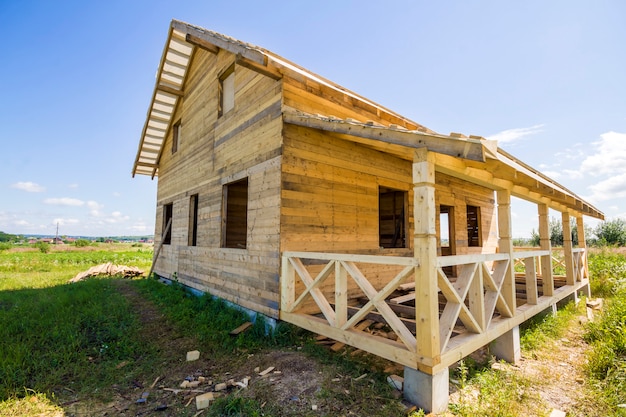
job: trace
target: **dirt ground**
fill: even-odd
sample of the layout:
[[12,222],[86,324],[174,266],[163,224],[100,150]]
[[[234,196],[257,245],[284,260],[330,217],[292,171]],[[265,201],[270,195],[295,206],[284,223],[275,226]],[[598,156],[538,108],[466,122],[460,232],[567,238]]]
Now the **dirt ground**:
[[[351,416],[366,415],[358,404],[351,404],[353,410],[346,406],[346,397],[355,384],[373,384],[366,376],[357,381],[350,377],[338,374],[328,365],[322,365],[298,350],[269,350],[265,352],[234,357],[227,363],[220,363],[201,353],[198,361],[186,362],[185,353],[199,348],[195,340],[183,336],[171,325],[154,305],[139,293],[125,280],[115,280],[118,289],[134,306],[141,320],[143,337],[157,343],[159,350],[166,352],[167,362],[162,364],[163,374],[156,380],[134,381],[132,386],[113,386],[114,398],[106,404],[71,397],[62,405],[68,416],[191,416],[204,414],[197,412],[195,397],[206,391],[216,391],[215,396],[236,395],[254,399],[268,408],[268,415],[278,416],[323,415]],[[194,389],[181,389],[180,384],[187,378],[201,383]],[[402,411],[405,407],[399,399],[394,413],[388,415],[403,415]],[[363,402],[375,402],[376,398],[363,398]],[[226,384],[225,390],[217,391],[220,384]],[[264,376],[258,375],[270,368]],[[334,399],[343,396],[342,401]],[[60,393],[66,398],[68,393]]]
[[[271,350],[251,355],[234,357],[230,363],[219,363],[201,352],[199,360],[190,362],[185,361],[185,353],[199,348],[194,340],[183,336],[167,321],[153,304],[142,296],[126,280],[117,280],[118,289],[134,305],[142,323],[142,333],[146,340],[155,341],[168,359],[161,368],[165,370],[156,380],[134,381],[132,386],[113,386],[114,397],[107,404],[69,398],[66,393],[62,396],[69,399],[62,405],[68,416],[201,416],[203,412],[197,412],[195,398],[203,392],[216,390],[219,384],[226,384],[226,388],[215,395],[241,395],[267,405],[269,415],[312,415],[353,416],[363,415],[365,408],[349,399],[349,394],[356,384],[371,384],[366,376],[359,380],[339,374],[328,365],[323,365],[297,350]],[[578,397],[577,387],[583,382],[582,366],[585,347],[581,326],[577,326],[565,337],[555,343],[555,347],[549,355],[524,357],[518,365],[502,365],[512,372],[519,372],[538,381],[550,381],[544,384],[538,383],[533,389],[535,395],[551,408],[568,412],[576,408]],[[401,401],[401,393],[397,392],[397,408],[388,411],[390,416],[406,416],[409,404]],[[186,378],[201,382],[195,389],[181,389],[180,384]],[[376,404],[377,398],[364,398],[359,400]],[[274,367],[262,376],[258,374],[270,367]],[[450,400],[454,402],[458,392],[452,394]],[[402,375],[400,366],[395,372]]]

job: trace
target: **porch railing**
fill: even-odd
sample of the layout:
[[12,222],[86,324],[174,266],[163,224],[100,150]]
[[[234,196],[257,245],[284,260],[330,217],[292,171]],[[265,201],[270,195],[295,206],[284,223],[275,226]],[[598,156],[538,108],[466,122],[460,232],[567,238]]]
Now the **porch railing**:
[[[512,253],[443,256],[437,257],[437,269],[438,311],[432,311],[430,318],[438,330],[438,359],[418,357],[416,329],[420,324],[416,318],[416,306],[420,303],[428,303],[427,295],[413,292],[418,274],[419,259],[402,257],[300,252],[284,252],[282,258],[281,297],[281,318],[312,331],[328,336],[406,365],[413,366],[417,363],[432,366],[443,357],[450,358],[456,357],[455,351],[466,352],[458,345],[470,337],[479,338],[473,342],[487,344],[512,326],[503,324],[506,320],[516,318],[515,323],[528,319],[527,312],[519,311],[515,294],[516,278],[513,268],[514,262],[521,262],[525,271],[521,277],[517,274],[518,285],[521,278],[526,295],[526,303],[532,306],[554,303],[555,286],[553,278],[552,253],[548,251],[521,251]],[[363,320],[374,316],[378,321],[386,323],[395,335],[395,341],[366,334],[356,326]],[[572,253],[574,282],[586,280],[586,253],[584,249],[575,249]],[[387,299],[397,290],[403,290],[407,296],[397,297],[410,303],[403,305],[395,305]],[[544,274],[537,274],[538,265],[544,265]]]

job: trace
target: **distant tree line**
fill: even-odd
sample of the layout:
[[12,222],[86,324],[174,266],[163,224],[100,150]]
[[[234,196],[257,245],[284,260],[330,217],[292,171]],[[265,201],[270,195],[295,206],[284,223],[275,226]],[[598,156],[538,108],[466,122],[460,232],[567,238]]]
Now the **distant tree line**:
[[0,242],[15,242],[20,238],[16,235],[10,234],[0,231]]
[[[586,244],[593,246],[626,246],[626,221],[620,218],[602,222],[594,230],[586,226],[585,230]],[[561,221],[555,218],[551,218],[549,222],[550,241],[552,246],[563,246],[563,229]],[[538,232],[533,229],[531,236],[527,243],[533,246],[539,246],[540,242],[540,237]],[[578,233],[576,221],[572,221],[571,231],[573,244],[578,246]]]

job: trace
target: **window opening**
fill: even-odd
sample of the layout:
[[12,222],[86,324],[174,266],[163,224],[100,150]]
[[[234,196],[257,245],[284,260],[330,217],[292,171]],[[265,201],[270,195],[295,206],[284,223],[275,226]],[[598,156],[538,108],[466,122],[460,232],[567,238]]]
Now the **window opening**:
[[195,195],[190,196],[189,217],[188,246],[197,246],[197,236],[198,214],[198,194],[193,194]]
[[248,178],[225,185],[223,189],[223,235],[223,243],[221,247],[245,249],[247,245],[247,220],[248,198]]
[[234,63],[220,76],[219,81],[219,103],[218,116],[220,117],[225,114],[229,111],[234,107],[235,91],[235,84]]
[[176,153],[178,148],[180,137],[181,126],[181,122],[180,120],[174,124],[173,127],[173,131],[172,150],[172,154]]
[[471,247],[478,247],[482,246],[481,237],[481,224],[480,207],[475,206],[467,205],[467,224],[468,246]]
[[[171,222],[173,222],[173,203],[163,205],[163,228],[162,230],[166,233],[163,239],[163,244],[171,244],[172,228]],[[167,229],[168,223],[170,223],[168,228]]]
[[406,191],[396,190],[384,187],[379,187],[379,245],[383,248],[407,248],[406,230],[405,207],[408,193]]

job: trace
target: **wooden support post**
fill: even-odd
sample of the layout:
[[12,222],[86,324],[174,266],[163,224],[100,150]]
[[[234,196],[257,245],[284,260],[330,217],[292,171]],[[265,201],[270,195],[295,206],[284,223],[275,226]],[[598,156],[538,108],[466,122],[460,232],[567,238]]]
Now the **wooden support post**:
[[527,299],[527,303],[535,306],[538,302],[538,294],[537,277],[535,267],[535,257],[524,258],[525,272],[525,279],[526,281],[525,286]]
[[568,212],[563,212],[562,215],[563,244],[564,256],[564,260],[566,272],[566,285],[575,285],[575,277],[573,261],[573,257],[572,248],[573,250],[571,231],[570,216]]
[[282,259],[280,283],[280,297],[281,301],[280,310],[287,312],[292,312],[294,301],[295,303],[295,269],[287,257],[283,256]]
[[147,277],[151,277],[153,272],[156,265],[157,260],[159,256],[164,243],[165,236],[167,235],[171,227],[172,220],[171,217],[168,221],[164,230],[162,233],[160,241],[157,249],[154,255],[152,264]]
[[341,262],[336,261],[335,266],[335,327],[340,328],[347,322],[348,305],[347,298],[348,291],[347,280],[347,271],[341,266]]
[[540,247],[542,251],[549,251],[549,255],[541,257],[542,285],[542,291],[544,296],[552,296],[554,293],[554,284],[552,264],[551,246],[549,226],[549,210],[547,204],[538,204],[539,225]]
[[413,167],[414,207],[414,254],[420,266],[415,268],[416,324],[417,357],[432,359],[432,363],[438,363],[440,356],[440,335],[438,311],[437,257],[435,187],[435,156],[424,147],[415,151]]
[[588,254],[587,250],[585,234],[584,225],[584,221],[582,216],[576,217],[577,225],[578,247],[585,250],[584,257],[584,278],[589,278],[588,267]]
[[[511,197],[510,191],[506,190],[500,190],[496,192],[498,205],[498,222],[499,244],[499,252],[512,255],[513,251],[511,213],[511,209],[510,205]],[[503,282],[501,292],[511,312],[516,311],[516,294],[514,268],[514,261],[511,257]]]

